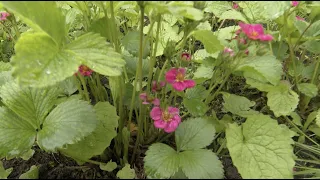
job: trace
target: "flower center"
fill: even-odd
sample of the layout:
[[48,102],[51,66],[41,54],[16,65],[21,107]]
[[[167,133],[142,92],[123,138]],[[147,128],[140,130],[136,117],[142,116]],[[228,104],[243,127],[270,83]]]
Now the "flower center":
[[258,36],[258,32],[254,31],[251,33],[252,36],[257,37]]
[[83,71],[90,71],[90,69],[86,66],[81,67],[83,68]]
[[171,121],[172,116],[168,111],[164,111],[162,114],[162,119],[167,122],[170,121]]
[[180,82],[184,81],[184,75],[180,72],[179,71],[176,77],[176,81],[178,82]]

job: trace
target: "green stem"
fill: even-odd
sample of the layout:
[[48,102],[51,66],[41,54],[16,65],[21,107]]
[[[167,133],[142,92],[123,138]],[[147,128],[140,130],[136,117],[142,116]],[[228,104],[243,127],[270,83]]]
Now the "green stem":
[[284,116],[283,116],[286,121],[290,124],[300,133],[301,133],[301,135],[305,136],[305,137],[318,146],[320,146],[320,145],[308,136],[294,124],[288,117]]
[[81,82],[82,86],[84,90],[84,94],[87,101],[90,101],[89,94],[86,84],[84,77],[78,72],[78,76]]
[[166,60],[159,74],[158,78],[158,82],[160,82],[160,80],[168,63],[169,62],[169,58],[166,58]]
[[226,143],[226,139],[225,138],[223,142],[217,151],[216,154],[219,155],[221,151],[225,148]]
[[[306,28],[301,34],[296,42],[294,47],[293,49],[294,51],[297,46],[299,42],[305,33],[311,26],[313,23],[310,23]],[[289,38],[290,38],[290,37],[289,36]],[[291,42],[290,43],[291,45]]]
[[314,80],[315,81],[319,66],[320,62],[320,60],[319,55],[318,57],[315,68],[313,74],[311,81],[312,84],[314,84]]
[[[140,7],[140,11],[141,15],[140,20],[140,41],[139,54],[138,69],[136,75],[135,86],[137,82],[137,80],[139,80],[139,93],[141,93],[142,87],[142,65],[143,47],[143,36],[144,18],[144,6],[142,5],[141,4],[143,4],[143,2],[139,2],[142,3],[139,5]],[[134,160],[138,145],[140,139],[142,134],[142,128],[138,128],[138,133],[134,148],[132,156],[131,163]],[[144,126],[141,126],[142,114],[142,103],[140,103],[140,111],[138,124],[139,123],[138,127],[142,127]],[[133,104],[133,100],[132,102],[132,106]],[[136,90],[135,88],[134,93]],[[134,97],[131,98],[134,99]],[[131,122],[130,119],[129,122]]]
[[320,165],[320,162],[318,161],[311,160],[301,159],[295,159],[296,161],[300,161],[309,163],[318,164]]
[[290,57],[291,60],[293,64],[294,72],[295,84],[298,84],[297,70],[294,53],[294,48],[292,46],[291,38],[289,35],[288,39],[289,43]]
[[173,133],[171,133],[166,135],[158,141],[159,143],[164,141],[171,137],[171,136],[175,134]]
[[158,46],[159,38],[161,23],[161,15],[159,15],[157,21],[156,39],[155,41],[153,53],[151,58],[151,62],[149,68],[148,80],[147,87],[149,93],[151,89],[151,83],[153,71],[153,67],[155,66],[155,62],[156,54]]
[[16,19],[14,15],[12,13],[13,18],[12,16],[12,23],[15,30],[15,31],[17,38],[17,40],[20,36],[20,32],[18,28]]

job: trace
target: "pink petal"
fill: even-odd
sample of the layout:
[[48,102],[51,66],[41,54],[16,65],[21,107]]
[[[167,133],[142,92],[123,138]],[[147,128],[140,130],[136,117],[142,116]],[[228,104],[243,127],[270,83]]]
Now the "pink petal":
[[179,114],[179,109],[174,107],[168,107],[168,112],[173,115],[175,115]]
[[305,21],[305,19],[299,16],[296,16],[296,19],[301,21]]
[[240,6],[236,3],[233,3],[232,9],[233,8],[234,9],[238,9],[239,7]]
[[142,104],[149,104],[149,102],[145,101],[143,101]]
[[193,88],[196,84],[194,80],[185,80],[184,83],[187,88]]
[[171,83],[175,82],[177,74],[178,73],[176,68],[172,68],[168,71],[167,72],[165,76],[166,80],[168,83]]
[[266,34],[268,35],[260,35],[259,38],[261,41],[272,41],[273,39],[272,35]]
[[186,69],[184,68],[178,68],[178,70],[181,74],[182,72],[182,75],[185,75],[186,71]]
[[166,83],[165,81],[161,81],[160,84],[161,87],[164,87]]
[[154,120],[156,121],[160,120],[162,115],[162,111],[161,108],[157,107],[153,107],[153,108],[150,113],[150,117]]
[[291,2],[292,6],[296,6],[300,3],[297,1],[293,1]]
[[185,80],[184,82],[174,82],[172,85],[174,89],[178,91],[182,91],[186,89],[187,88],[185,84],[184,85]]
[[153,104],[156,106],[159,106],[160,104],[160,100],[157,98],[153,100]]
[[175,121],[179,123],[181,122],[181,117],[178,115],[174,115],[174,118],[173,116],[172,121]]
[[164,127],[164,131],[168,133],[174,132],[177,128],[179,125],[179,123],[175,121],[171,121],[166,125],[168,126]]
[[251,28],[252,26],[252,30],[256,31],[259,35],[260,35],[264,34],[264,30],[262,25],[260,24],[252,24]]
[[141,93],[139,96],[141,100],[146,100],[147,98],[147,94],[145,93]]
[[168,123],[164,121],[160,120],[156,121],[154,121],[154,126],[157,128],[162,129],[166,127]]

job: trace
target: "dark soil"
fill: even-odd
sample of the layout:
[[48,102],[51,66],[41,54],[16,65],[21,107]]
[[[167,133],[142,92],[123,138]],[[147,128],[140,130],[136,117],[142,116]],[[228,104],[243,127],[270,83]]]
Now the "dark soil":
[[[57,153],[48,153],[44,152],[37,148],[33,157],[26,161],[21,159],[22,158],[7,160],[3,159],[2,161],[5,169],[13,167],[13,171],[8,177],[8,179],[19,179],[20,175],[28,171],[32,165],[37,165],[39,168],[39,179],[116,179],[115,173],[109,173],[105,171],[100,170],[98,166],[91,164],[87,163],[81,166],[80,166],[72,159]],[[238,170],[234,167],[230,158],[222,158],[222,160],[225,172],[225,179],[241,179],[241,177],[237,171]],[[143,161],[144,155],[137,158],[137,162],[134,168],[136,170],[137,178],[140,179],[146,179],[143,168]]]

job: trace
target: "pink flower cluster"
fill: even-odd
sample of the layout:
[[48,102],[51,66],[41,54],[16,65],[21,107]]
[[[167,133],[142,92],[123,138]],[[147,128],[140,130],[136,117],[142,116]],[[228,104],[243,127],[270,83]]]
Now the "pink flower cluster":
[[300,1],[291,1],[291,5],[295,7],[298,6],[299,2]]
[[11,15],[7,12],[1,12],[0,14],[1,18],[0,16],[0,21],[6,20],[8,16],[9,16]]
[[178,91],[182,91],[186,89],[187,88],[192,88],[195,86],[195,82],[196,81],[192,80],[185,79],[186,69],[184,68],[172,68],[166,73],[165,77],[167,82],[172,85],[173,88]]

